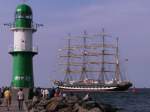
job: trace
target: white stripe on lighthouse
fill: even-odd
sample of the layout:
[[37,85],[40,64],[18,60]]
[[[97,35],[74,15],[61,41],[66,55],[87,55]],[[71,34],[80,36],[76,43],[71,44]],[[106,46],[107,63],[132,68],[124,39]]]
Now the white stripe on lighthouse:
[[14,51],[32,51],[32,30],[15,30],[14,33]]

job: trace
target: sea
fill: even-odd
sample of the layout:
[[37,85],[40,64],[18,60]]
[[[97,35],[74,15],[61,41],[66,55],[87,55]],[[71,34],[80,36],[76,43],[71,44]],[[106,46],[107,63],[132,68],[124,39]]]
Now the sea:
[[[146,88],[135,88],[137,89],[133,91],[131,90],[124,92],[110,92],[94,93],[89,93],[89,96],[93,98],[92,99],[96,100],[96,101],[112,105],[113,107],[117,107],[118,109],[118,111],[116,112],[150,112],[150,89]],[[84,95],[83,93],[82,95]]]

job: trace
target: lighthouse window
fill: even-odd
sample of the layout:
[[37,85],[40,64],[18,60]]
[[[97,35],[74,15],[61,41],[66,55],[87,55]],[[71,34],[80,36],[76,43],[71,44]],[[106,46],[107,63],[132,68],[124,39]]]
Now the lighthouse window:
[[26,16],[27,19],[31,19],[31,16]]
[[23,43],[26,41],[22,40]]
[[31,19],[32,17],[33,16],[24,14],[16,13],[15,15],[16,20],[17,19],[26,18],[27,19]]
[[21,15],[16,15],[17,20],[18,19],[23,18],[25,17]]

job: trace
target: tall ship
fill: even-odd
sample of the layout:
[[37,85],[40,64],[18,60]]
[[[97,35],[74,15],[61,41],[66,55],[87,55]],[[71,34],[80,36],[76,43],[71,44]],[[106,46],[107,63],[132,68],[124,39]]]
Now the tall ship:
[[129,89],[132,85],[133,84],[122,75],[126,75],[121,72],[120,60],[119,55],[120,57],[119,51],[118,38],[114,38],[106,33],[102,28],[102,32],[98,34],[89,35],[86,31],[81,36],[77,36],[73,37],[70,34],[67,39],[68,43],[66,47],[59,49],[60,53],[60,57],[61,61],[60,65],[64,68],[65,77],[63,81],[57,80],[54,81],[54,84],[58,86],[63,92],[92,92],[113,91],[125,91]]

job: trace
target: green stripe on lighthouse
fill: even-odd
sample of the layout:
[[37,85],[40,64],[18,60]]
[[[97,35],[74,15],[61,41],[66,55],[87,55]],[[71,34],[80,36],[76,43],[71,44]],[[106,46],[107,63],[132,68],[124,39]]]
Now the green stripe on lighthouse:
[[33,78],[33,69],[32,65],[33,67],[32,60],[33,55],[32,53],[28,54],[30,53],[16,53],[14,54],[13,55],[13,79],[12,86],[17,87],[24,87],[29,88],[27,87],[32,87],[34,86],[33,81],[34,83]]

